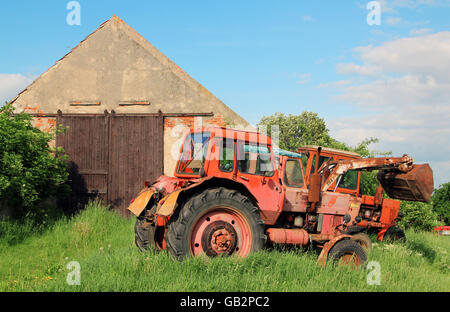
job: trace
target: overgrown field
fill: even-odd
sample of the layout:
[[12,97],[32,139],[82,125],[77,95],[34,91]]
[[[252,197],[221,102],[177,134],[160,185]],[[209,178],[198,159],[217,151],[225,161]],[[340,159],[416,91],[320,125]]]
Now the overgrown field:
[[[381,266],[381,285],[368,285],[367,280],[368,270],[328,265],[325,269],[316,265],[317,253],[311,250],[267,251],[254,254],[245,259],[227,258],[206,259],[200,258],[190,259],[183,262],[174,261],[165,253],[140,253],[134,245],[134,219],[126,219],[98,205],[91,204],[87,209],[72,219],[62,219],[37,236],[28,234],[31,228],[18,224],[0,237],[0,291],[146,291],[154,292],[177,291],[274,291],[278,292],[337,291],[450,291],[450,237],[439,237],[429,233],[407,231],[408,242],[404,245],[376,243],[368,256],[370,261],[378,261]],[[68,273],[67,264],[72,261],[78,261],[81,266],[81,285],[67,285],[66,278]]]

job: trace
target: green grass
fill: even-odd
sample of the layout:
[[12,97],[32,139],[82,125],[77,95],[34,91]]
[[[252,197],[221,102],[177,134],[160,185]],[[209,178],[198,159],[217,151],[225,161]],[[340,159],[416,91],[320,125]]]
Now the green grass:
[[[134,245],[134,219],[125,219],[99,205],[91,204],[86,210],[73,218],[60,220],[38,234],[11,240],[11,235],[18,232],[18,224],[10,234],[0,238],[0,291],[144,291],[153,292],[176,291],[280,291],[302,292],[313,291],[450,291],[450,237],[439,237],[429,233],[407,231],[408,242],[404,245],[376,243],[368,256],[370,261],[378,261],[381,266],[381,285],[368,285],[366,281],[368,270],[330,265],[323,269],[317,265],[317,253],[313,251],[294,250],[284,251],[276,250],[256,253],[245,259],[227,258],[206,259],[202,258],[189,259],[183,262],[173,261],[167,253],[140,253]],[[81,284],[73,286],[67,285],[66,278],[69,271],[65,266],[71,261],[78,261],[81,266]],[[25,229],[29,234],[29,225],[24,225]]]

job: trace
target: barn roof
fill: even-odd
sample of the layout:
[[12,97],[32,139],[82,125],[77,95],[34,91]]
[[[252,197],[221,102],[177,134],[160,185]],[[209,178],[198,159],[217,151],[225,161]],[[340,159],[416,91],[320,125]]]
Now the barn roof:
[[[112,18],[102,23],[95,31],[90,34],[69,52],[60,59],[52,66],[46,71],[37,78],[11,101],[13,104],[20,96],[23,93],[30,87],[37,82],[40,78],[44,76],[50,71],[55,68],[77,49],[82,46],[84,42],[85,42],[97,32],[110,23],[116,21],[124,25],[127,29],[131,31],[130,35],[147,50],[161,61],[165,63],[171,67],[172,71],[185,81],[189,82],[189,83],[198,85],[204,88],[203,86],[189,75],[176,64],[156,48],[147,40],[131,27],[116,15],[114,14]],[[204,90],[209,93],[213,96],[215,96],[206,89]]]
[[100,25],[94,32],[89,35],[76,46],[30,84],[11,101],[13,103],[27,101],[27,100],[20,101],[21,97],[36,86],[45,76],[54,71],[59,67],[66,63],[71,56],[75,52],[96,38],[90,39],[97,33],[110,26],[118,30],[122,33],[127,35],[131,40],[150,54],[150,55],[164,66],[164,70],[169,72],[185,83],[187,87],[188,85],[191,89],[195,90],[208,98],[215,99],[212,101],[223,107],[224,110],[236,116],[238,123],[249,124],[243,118],[238,115],[199,83],[176,64],[156,48],[148,41],[116,15],[112,15],[114,16]]

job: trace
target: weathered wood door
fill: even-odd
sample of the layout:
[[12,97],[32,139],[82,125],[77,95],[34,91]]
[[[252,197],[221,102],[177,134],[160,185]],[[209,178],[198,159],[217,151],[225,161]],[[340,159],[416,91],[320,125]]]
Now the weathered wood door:
[[163,174],[163,117],[157,116],[129,116],[111,115],[110,126],[111,137],[110,146],[110,172],[109,176],[110,184],[110,188],[108,194],[109,203],[121,210],[122,214],[126,214],[126,210],[131,200],[144,186],[145,181],[153,181]]
[[152,181],[163,173],[163,116],[132,116],[108,114],[100,115],[67,115],[59,114],[57,120],[58,124],[67,127],[66,133],[57,135],[57,145],[64,148],[70,159],[69,167],[71,195],[61,202],[66,210],[71,211],[78,209],[92,199],[98,197],[126,216],[126,209],[131,199],[143,186],[145,180]]

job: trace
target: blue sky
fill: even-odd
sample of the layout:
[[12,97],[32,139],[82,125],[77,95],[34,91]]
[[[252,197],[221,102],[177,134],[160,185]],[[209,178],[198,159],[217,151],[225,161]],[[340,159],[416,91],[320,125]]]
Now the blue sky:
[[42,73],[107,19],[116,14],[224,102],[250,122],[256,124],[262,116],[272,114],[278,111],[288,114],[298,114],[305,110],[316,112],[326,120],[334,137],[354,145],[363,138],[371,136],[378,137],[381,141],[373,147],[379,150],[391,150],[397,155],[408,153],[421,162],[431,162],[437,185],[450,180],[449,108],[450,78],[446,73],[450,66],[450,0],[379,0],[382,10],[381,25],[369,26],[366,22],[368,1],[156,1],[81,0],[81,26],[69,26],[66,22],[68,1],[37,1],[19,0],[0,3],[0,29],[2,49],[0,49],[0,98],[2,102],[14,96],[34,78]]

